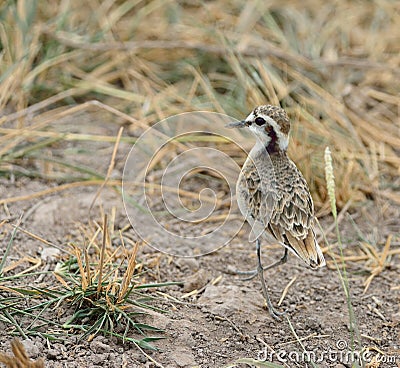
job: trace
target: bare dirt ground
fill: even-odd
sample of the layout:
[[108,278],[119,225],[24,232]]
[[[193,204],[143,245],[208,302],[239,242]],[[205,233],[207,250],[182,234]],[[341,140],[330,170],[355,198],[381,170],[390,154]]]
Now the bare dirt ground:
[[[157,299],[157,306],[167,310],[164,314],[153,312],[144,320],[164,330],[163,339],[153,343],[158,351],[146,351],[148,356],[142,354],[133,344],[98,336],[90,342],[79,340],[75,334],[66,335],[62,341],[47,341],[38,337],[23,342],[31,359],[44,358],[46,367],[190,367],[222,367],[242,358],[256,359],[289,367],[311,366],[301,354],[307,350],[319,367],[352,367],[351,363],[346,361],[346,355],[351,349],[351,336],[347,303],[338,273],[330,261],[325,268],[315,271],[305,268],[300,261],[291,256],[287,264],[266,272],[266,278],[273,301],[276,306],[284,289],[291,284],[280,308],[288,311],[280,322],[271,318],[264,307],[259,280],[244,281],[238,276],[230,274],[229,269],[253,269],[256,263],[253,245],[247,242],[247,226],[231,244],[212,254],[198,258],[179,258],[162,254],[147,246],[140,247],[138,258],[146,265],[152,264],[145,276],[146,282],[183,281],[183,286],[171,286],[157,290],[165,296]],[[369,367],[400,367],[400,300],[399,296],[400,270],[397,255],[389,259],[382,272],[373,279],[367,292],[363,293],[365,281],[374,267],[366,262],[346,261],[351,291],[351,300],[362,339],[361,346],[369,351],[369,358],[380,358],[381,362],[370,363]],[[1,218],[15,222],[23,210],[24,215],[21,227],[64,248],[69,241],[79,242],[78,225],[89,220],[88,210],[98,187],[80,187],[53,195],[9,204],[1,209]],[[398,235],[400,208],[391,203],[379,204],[371,200],[350,211],[340,224],[345,253],[359,249],[360,241],[376,242],[381,250],[389,234]],[[45,245],[18,231],[10,257],[11,262],[28,256],[41,260],[38,270],[55,268],[55,259],[41,259]],[[29,194],[54,186],[42,180],[22,178],[9,179],[1,178],[0,193],[2,198]],[[96,152],[95,157],[71,149],[71,159],[106,172],[112,148],[109,144],[92,143],[84,147],[87,152]],[[116,207],[116,226],[122,228],[128,224],[120,194],[106,187],[92,211],[93,219],[100,220],[100,207],[106,212]],[[10,353],[10,327],[0,321],[0,351]],[[117,158],[115,177],[120,176],[129,147],[122,145]],[[265,259],[277,259],[281,254],[281,248],[264,246],[263,250]],[[117,126],[90,125],[91,132],[115,134]],[[33,286],[39,283],[51,285],[57,281],[49,275],[38,281],[36,277],[23,280]],[[53,317],[49,314],[46,318],[65,318],[71,311],[60,306]],[[333,223],[330,215],[319,219],[325,230]],[[9,240],[10,232],[4,232],[2,242],[2,248]],[[26,260],[13,273],[26,269],[30,264]],[[392,248],[398,247],[399,237],[392,239]],[[335,243],[336,236],[331,232],[327,237]],[[68,152],[63,145],[57,153]],[[82,131],[90,128],[82,124]],[[326,254],[328,262],[332,258]],[[246,366],[242,363],[235,366]]]

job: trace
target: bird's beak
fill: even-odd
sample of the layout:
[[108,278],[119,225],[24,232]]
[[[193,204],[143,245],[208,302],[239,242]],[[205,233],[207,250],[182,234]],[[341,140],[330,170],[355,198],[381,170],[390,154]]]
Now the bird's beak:
[[232,122],[225,125],[225,127],[230,128],[242,128],[247,126],[246,122],[245,120],[241,120],[243,121]]

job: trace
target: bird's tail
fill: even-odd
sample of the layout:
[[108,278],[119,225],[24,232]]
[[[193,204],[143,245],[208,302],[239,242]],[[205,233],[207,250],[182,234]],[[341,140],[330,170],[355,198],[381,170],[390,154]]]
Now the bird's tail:
[[321,249],[315,237],[315,234],[311,228],[307,235],[304,239],[300,239],[296,238],[289,233],[285,234],[289,244],[285,244],[291,250],[300,258],[312,268],[315,269],[324,266],[326,263]]

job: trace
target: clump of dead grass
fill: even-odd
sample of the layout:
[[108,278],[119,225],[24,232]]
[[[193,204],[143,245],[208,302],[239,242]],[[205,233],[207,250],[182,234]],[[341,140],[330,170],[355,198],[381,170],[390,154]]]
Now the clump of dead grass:
[[[104,215],[103,225],[93,221],[90,225],[80,227],[83,241],[71,243],[70,250],[60,258],[54,271],[40,271],[33,267],[15,272],[28,262],[12,262],[4,267],[5,262],[0,265],[0,292],[2,296],[0,304],[0,319],[7,327],[10,334],[17,334],[26,339],[33,336],[40,336],[51,341],[60,339],[67,334],[78,334],[80,338],[90,341],[99,334],[131,343],[144,353],[143,349],[155,349],[151,342],[163,338],[162,330],[145,322],[146,316],[152,313],[164,313],[165,311],[157,306],[164,297],[157,294],[156,289],[177,283],[145,283],[145,265],[137,259],[139,243],[133,242],[125,232],[128,228],[116,230],[114,216],[109,222]],[[9,242],[11,250],[16,232],[24,230],[15,225]],[[38,286],[33,286],[31,281],[27,285],[24,280],[37,279]],[[40,239],[33,234],[24,232],[28,235]]]
[[335,158],[336,175],[343,179],[337,182],[337,202],[340,209],[350,198],[356,203],[377,195],[400,203],[399,195],[388,183],[398,178],[400,130],[397,124],[399,103],[398,66],[399,11],[395,2],[382,1],[365,4],[339,1],[333,4],[310,0],[301,5],[291,2],[282,7],[279,2],[253,3],[241,6],[224,1],[186,5],[155,0],[138,4],[132,1],[82,4],[67,2],[47,6],[46,2],[21,0],[16,2],[4,2],[0,9],[0,40],[2,48],[0,68],[0,107],[2,111],[0,149],[4,171],[39,149],[50,146],[60,139],[108,139],[91,135],[58,134],[55,122],[62,118],[93,107],[95,98],[113,114],[110,118],[142,126],[183,111],[206,109],[241,117],[257,104],[279,103],[287,109],[295,121],[291,150],[312,186],[317,206],[326,209],[328,199],[324,183],[321,145],[329,145]]

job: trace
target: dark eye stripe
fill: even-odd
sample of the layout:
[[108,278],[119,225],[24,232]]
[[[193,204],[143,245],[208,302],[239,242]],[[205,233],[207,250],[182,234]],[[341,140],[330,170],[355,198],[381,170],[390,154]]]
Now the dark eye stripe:
[[266,120],[261,117],[257,117],[255,120],[255,123],[260,126],[264,124],[265,124]]

